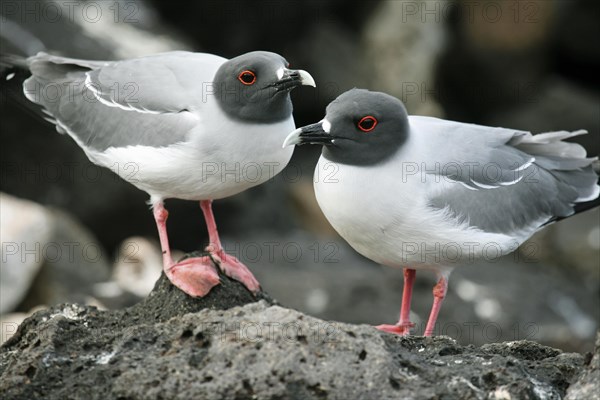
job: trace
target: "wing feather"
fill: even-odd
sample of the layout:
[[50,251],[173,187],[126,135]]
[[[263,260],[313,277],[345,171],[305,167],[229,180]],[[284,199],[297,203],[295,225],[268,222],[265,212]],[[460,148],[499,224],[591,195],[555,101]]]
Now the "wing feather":
[[598,177],[591,165],[598,158],[587,158],[585,150],[580,145],[562,140],[586,133],[582,130],[573,132],[560,131],[533,135],[528,132],[466,124],[423,117],[410,117],[416,134],[424,134],[428,143],[442,143],[442,145],[428,154],[427,162],[455,163],[462,166],[458,172],[428,172],[441,175],[446,181],[438,185],[432,185],[428,198],[429,207],[444,211],[460,223],[467,223],[486,232],[528,236],[551,219],[570,216],[575,212],[574,204],[595,199],[599,194]]
[[157,147],[170,145],[188,140],[190,133],[199,123],[199,112],[204,104],[205,82],[211,82],[217,69],[226,59],[208,54],[181,52],[170,52],[135,59],[120,61],[90,61],[65,58],[41,53],[26,60],[33,75],[24,83],[25,94],[32,101],[44,107],[47,114],[56,120],[57,130],[69,133],[81,146],[97,151],[103,151],[108,148],[137,145]]

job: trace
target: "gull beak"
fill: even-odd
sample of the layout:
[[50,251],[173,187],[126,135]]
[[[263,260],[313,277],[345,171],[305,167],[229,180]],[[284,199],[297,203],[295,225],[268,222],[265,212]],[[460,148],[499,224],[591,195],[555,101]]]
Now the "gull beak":
[[332,145],[334,137],[325,131],[323,125],[325,121],[320,121],[320,122],[302,127],[295,130],[288,135],[285,140],[282,147],[284,148],[290,145],[315,144],[328,145]]
[[291,71],[297,73],[300,77],[300,81],[302,85],[311,86],[316,88],[316,84],[314,79],[307,71],[303,70],[294,70],[296,71]]
[[305,85],[309,86],[316,87],[315,81],[311,75],[307,71],[301,70],[292,70],[285,68],[283,68],[278,71],[278,81],[274,85],[278,91],[289,91],[299,86]]

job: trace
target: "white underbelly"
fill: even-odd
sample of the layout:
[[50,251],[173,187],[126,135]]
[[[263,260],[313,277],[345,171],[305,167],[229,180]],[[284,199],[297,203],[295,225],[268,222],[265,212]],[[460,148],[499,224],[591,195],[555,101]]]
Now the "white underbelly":
[[[384,265],[395,267],[423,268],[436,270],[470,262],[483,258],[493,259],[516,250],[520,242],[504,235],[487,233],[474,229],[466,229],[445,218],[443,212],[435,212],[420,202],[410,182],[390,181],[388,177],[377,176],[367,168],[338,165],[334,167],[326,160],[321,158],[315,172],[315,192],[317,200],[325,216],[337,232],[357,251],[364,256]],[[324,174],[335,169],[335,181],[330,182],[320,179]]]
[[144,146],[134,146],[123,148],[110,148],[102,153],[88,153],[88,157],[97,164],[110,168],[122,178],[156,198],[176,198],[188,200],[218,199],[230,196],[267,181],[283,170],[288,163],[293,153],[293,147],[281,147],[286,134],[294,128],[293,121],[288,122],[268,132],[242,132],[257,136],[251,140],[228,140],[229,145],[225,146],[217,142],[203,142],[199,144],[182,143],[160,148]]

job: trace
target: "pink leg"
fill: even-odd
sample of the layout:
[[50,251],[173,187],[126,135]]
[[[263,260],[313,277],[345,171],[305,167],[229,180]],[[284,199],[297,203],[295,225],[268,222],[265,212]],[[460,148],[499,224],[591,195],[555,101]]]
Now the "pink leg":
[[227,254],[222,248],[218,233],[216,224],[212,210],[212,200],[204,200],[199,202],[206,221],[209,235],[209,244],[206,250],[209,251],[212,257],[219,265],[222,271],[228,276],[242,283],[250,292],[257,293],[260,289],[260,285],[249,269],[235,257]]
[[385,332],[401,335],[406,335],[410,333],[410,329],[414,327],[414,323],[410,322],[410,312],[413,287],[416,275],[416,271],[413,269],[404,268],[404,283],[401,310],[399,322],[395,325],[378,325],[376,328]]
[[438,315],[443,301],[447,293],[448,279],[442,275],[433,289],[434,300],[428,322],[425,329],[424,336],[432,336]]
[[168,213],[162,202],[157,202],[153,208],[153,212],[158,228],[161,247],[163,255],[163,268],[166,275],[173,284],[187,294],[194,297],[202,297],[208,293],[211,288],[220,283],[218,275],[212,264],[210,257],[201,257],[189,258],[175,264],[171,257],[166,226],[166,221],[168,217]]

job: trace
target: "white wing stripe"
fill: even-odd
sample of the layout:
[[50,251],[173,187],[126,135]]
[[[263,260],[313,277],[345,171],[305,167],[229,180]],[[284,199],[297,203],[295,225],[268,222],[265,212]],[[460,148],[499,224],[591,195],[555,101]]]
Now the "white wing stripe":
[[516,179],[512,181],[508,182],[499,182],[500,185],[505,186],[509,186],[517,183],[521,181],[525,175],[521,175]]
[[486,189],[494,189],[499,187],[500,186],[494,185],[489,185],[477,182],[471,179],[469,180],[475,185],[481,188]]
[[512,170],[518,172],[522,171],[532,165],[535,160],[536,160],[535,157],[532,157],[524,164],[515,169]]
[[149,110],[145,108],[134,108],[131,104],[127,103],[124,105],[117,102],[111,97],[111,102],[102,97],[104,95],[100,91],[91,80],[91,76],[86,72],[86,78],[84,84],[86,88],[90,90],[96,99],[101,103],[109,107],[116,107],[126,111],[133,111],[141,113],[150,114],[161,114],[161,112]]

